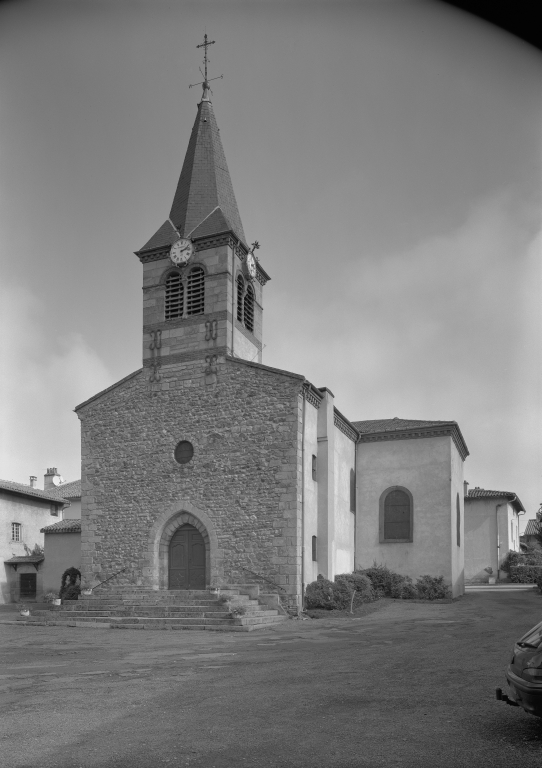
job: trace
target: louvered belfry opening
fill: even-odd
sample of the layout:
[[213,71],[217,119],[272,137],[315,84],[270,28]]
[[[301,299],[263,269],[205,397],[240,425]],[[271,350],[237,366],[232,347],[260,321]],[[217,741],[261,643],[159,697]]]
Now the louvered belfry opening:
[[249,285],[246,292],[244,299],[244,322],[245,326],[249,331],[253,332],[254,328],[254,291],[251,285]]
[[244,281],[241,275],[238,275],[236,282],[237,284],[237,319],[239,322],[243,322],[243,303],[244,285]]
[[191,271],[188,277],[187,288],[187,315],[195,315],[204,313],[204,270],[200,267],[194,267]]
[[184,309],[184,291],[181,276],[178,272],[173,272],[167,277],[166,282],[165,305],[165,319],[169,320],[177,318],[182,318]]

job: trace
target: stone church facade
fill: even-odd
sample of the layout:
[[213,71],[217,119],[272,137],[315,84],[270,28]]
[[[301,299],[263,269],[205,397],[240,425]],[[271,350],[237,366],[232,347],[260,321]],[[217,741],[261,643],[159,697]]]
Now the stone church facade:
[[422,574],[444,575],[455,596],[463,593],[463,462],[468,453],[457,423],[395,419],[351,422],[334,407],[334,394],[311,383],[302,375],[262,365],[262,312],[264,288],[270,278],[246,241],[206,82],[169,217],[137,254],[143,269],[143,367],[77,407],[82,433],[82,576],[96,582],[120,571],[115,583],[132,583],[161,589],[200,589],[235,584],[259,584],[282,594],[292,610],[301,607],[305,585],[322,573],[329,578],[379,561],[412,578]]

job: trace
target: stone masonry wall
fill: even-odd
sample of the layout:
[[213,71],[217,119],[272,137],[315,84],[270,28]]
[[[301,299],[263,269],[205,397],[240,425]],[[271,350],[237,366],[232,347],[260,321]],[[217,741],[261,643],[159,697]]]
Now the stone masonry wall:
[[[147,368],[78,409],[82,425],[82,566],[84,575],[102,580],[123,568],[127,569],[114,583],[149,584],[152,566],[149,555],[153,526],[171,510],[181,511],[184,504],[203,511],[212,524],[218,544],[212,565],[216,583],[259,583],[271,592],[271,585],[245,571],[243,566],[278,583],[290,594],[290,606],[296,604],[300,590],[300,435],[298,421],[302,377],[282,374],[261,366],[220,358],[215,376],[205,378],[203,360],[195,361],[173,370],[162,368],[162,389],[153,392],[149,386]],[[186,465],[178,465],[173,456],[176,444],[185,439],[194,445],[194,458]]]

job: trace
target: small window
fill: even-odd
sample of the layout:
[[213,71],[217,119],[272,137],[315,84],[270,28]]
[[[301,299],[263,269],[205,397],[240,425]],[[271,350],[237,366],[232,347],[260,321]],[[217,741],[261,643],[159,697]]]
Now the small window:
[[165,319],[169,320],[177,318],[182,318],[184,309],[184,288],[182,283],[181,276],[178,272],[173,272],[166,278],[165,307]]
[[188,441],[182,441],[178,443],[175,449],[174,456],[176,461],[180,464],[186,464],[191,461],[194,453],[194,449],[192,444]]
[[241,275],[238,275],[236,282],[237,284],[237,319],[239,322],[243,322],[243,303],[244,285],[244,281]]
[[413,502],[411,493],[405,487],[395,486],[384,491],[380,498],[380,542],[413,542]]
[[254,291],[251,285],[248,285],[246,293],[244,299],[244,305],[243,309],[244,315],[244,322],[246,329],[253,333],[254,328]]
[[204,297],[205,279],[204,270],[200,267],[194,267],[188,276],[187,289],[187,316],[195,315],[204,313]]
[[50,504],[50,515],[53,516],[58,516],[58,506],[54,504]]
[[312,455],[312,478],[315,482],[317,479],[317,457],[314,455]]
[[460,501],[459,494],[457,494],[456,499],[456,523],[457,531],[456,529],[457,546],[461,546],[461,522]]
[[11,523],[11,540],[14,542],[18,542],[22,541],[22,525],[19,523]]
[[354,513],[356,512],[356,477],[354,469],[350,469],[350,511]]
[[312,536],[312,561],[317,561],[317,538],[316,536]]

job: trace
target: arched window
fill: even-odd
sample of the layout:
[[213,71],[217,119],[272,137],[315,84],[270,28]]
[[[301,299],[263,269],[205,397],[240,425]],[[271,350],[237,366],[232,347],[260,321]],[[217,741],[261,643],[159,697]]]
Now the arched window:
[[244,322],[246,329],[253,333],[254,327],[254,291],[251,285],[248,285],[246,293],[244,299]]
[[22,526],[20,523],[12,522],[11,525],[11,536],[13,542],[18,542],[22,541]]
[[178,272],[173,272],[166,278],[165,303],[165,319],[169,320],[182,317],[184,309],[184,291],[181,276]]
[[238,276],[236,281],[237,285],[237,320],[241,323],[243,320],[243,305],[244,283],[243,276],[239,275]]
[[413,542],[413,502],[412,495],[405,487],[395,486],[385,490],[380,499],[380,542]]
[[456,499],[456,526],[457,542],[457,546],[461,546],[461,520],[460,505],[460,501],[459,494],[457,494]]
[[188,277],[187,286],[187,315],[195,315],[204,313],[204,289],[205,285],[204,278],[204,270],[200,267],[195,266],[191,271]]

